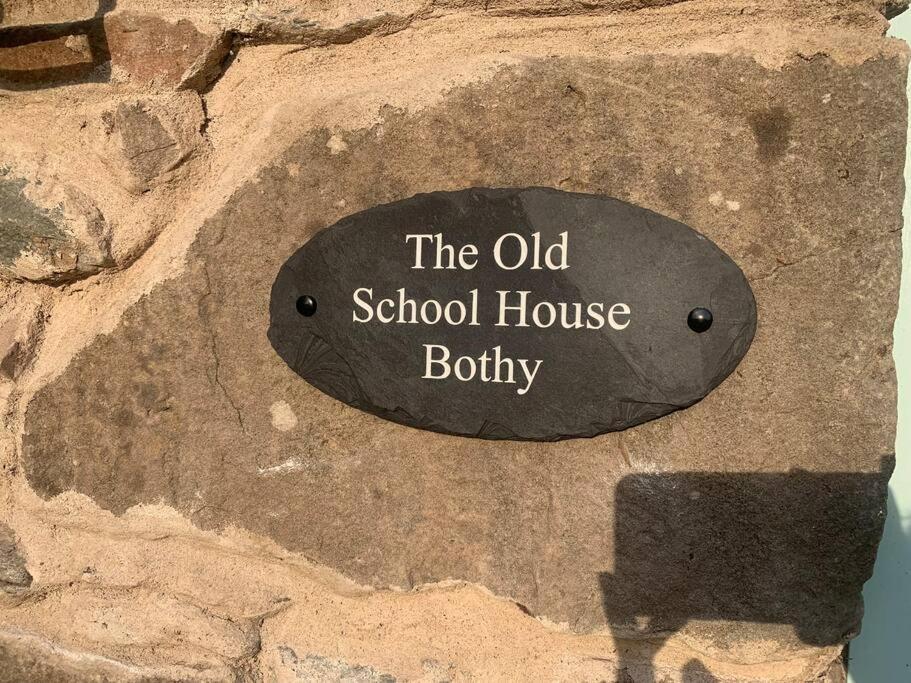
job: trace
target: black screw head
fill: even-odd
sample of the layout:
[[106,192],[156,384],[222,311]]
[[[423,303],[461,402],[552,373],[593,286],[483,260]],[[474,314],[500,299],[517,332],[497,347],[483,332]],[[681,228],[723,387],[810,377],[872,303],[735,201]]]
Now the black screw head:
[[296,308],[299,314],[306,317],[309,317],[315,314],[317,307],[317,303],[315,298],[309,295],[303,295],[298,298],[296,302]]
[[689,314],[687,319],[687,323],[690,329],[697,333],[702,333],[706,331],[711,327],[713,320],[713,315],[711,311],[705,308],[698,307],[692,310]]

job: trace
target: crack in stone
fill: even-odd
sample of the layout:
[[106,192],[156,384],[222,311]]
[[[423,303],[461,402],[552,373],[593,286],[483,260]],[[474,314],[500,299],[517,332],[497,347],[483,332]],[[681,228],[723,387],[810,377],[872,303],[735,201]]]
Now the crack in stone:
[[[217,385],[236,415],[237,421],[243,434],[247,434],[246,426],[239,408],[223,383],[220,376],[221,360],[218,353],[216,336],[214,328],[211,324],[207,310],[203,322],[204,326],[208,333],[211,353],[214,362],[213,377],[214,384]],[[205,263],[201,261],[201,267],[206,283],[206,290],[200,300],[200,313],[206,309],[202,302],[212,296],[211,278]]]
[[133,160],[141,156],[168,149],[177,146],[177,142],[171,142],[166,144],[152,148],[139,151],[135,154],[128,157],[129,160]]

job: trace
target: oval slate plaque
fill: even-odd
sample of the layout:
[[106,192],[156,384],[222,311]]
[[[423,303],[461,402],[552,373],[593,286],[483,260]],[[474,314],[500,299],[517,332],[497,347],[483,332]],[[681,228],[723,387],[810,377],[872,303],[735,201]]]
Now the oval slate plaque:
[[424,194],[354,214],[316,235],[282,266],[272,290],[269,338],[276,351],[294,371],[322,391],[350,405],[402,424],[447,433],[493,439],[556,440],[624,429],[695,403],[721,382],[745,355],[755,331],[756,311],[751,289],[737,265],[709,240],[679,222],[615,199],[543,188],[475,189]]

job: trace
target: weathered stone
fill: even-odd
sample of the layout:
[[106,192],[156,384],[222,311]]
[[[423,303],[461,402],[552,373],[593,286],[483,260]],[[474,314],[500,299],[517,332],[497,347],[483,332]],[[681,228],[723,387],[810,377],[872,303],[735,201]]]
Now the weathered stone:
[[89,652],[70,650],[36,635],[15,629],[9,630],[0,630],[0,683],[23,683],[23,681],[49,683],[182,683],[208,682],[218,679],[207,671],[197,671],[188,667],[148,668],[95,655]]
[[166,129],[157,115],[151,110],[145,101],[120,103],[113,114],[107,114],[108,130],[119,137],[119,144],[129,171],[137,183],[140,191],[148,189],[150,183],[163,173],[176,167],[184,158],[180,145],[173,135]]
[[[441,103],[412,113],[387,109],[378,124],[345,131],[317,124],[280,143],[283,150],[200,229],[181,275],[164,281],[129,309],[111,333],[99,338],[30,402],[25,420],[22,459],[29,483],[45,498],[75,489],[118,514],[137,504],[165,501],[203,527],[243,526],[366,584],[407,588],[452,578],[475,582],[579,633],[610,626],[623,635],[638,616],[598,579],[604,573],[635,577],[639,586],[674,584],[667,606],[631,636],[654,638],[667,627],[684,631],[714,656],[795,657],[808,646],[836,646],[857,629],[861,584],[869,574],[880,529],[894,430],[894,381],[889,353],[897,290],[904,99],[904,59],[884,56],[845,66],[820,56],[771,70],[744,56],[678,55],[616,59],[529,59],[476,84],[453,89]],[[757,298],[759,327],[752,349],[735,372],[700,404],[622,433],[555,444],[482,442],[409,429],[361,413],[317,392],[287,368],[266,340],[270,286],[282,263],[316,232],[355,211],[427,191],[475,185],[557,187],[615,196],[681,220],[711,238],[745,270]],[[717,543],[744,525],[757,531],[724,560],[748,573],[742,581],[686,573],[689,556],[720,552]],[[685,473],[706,477],[703,518],[659,515]],[[627,553],[626,535],[639,529],[639,512],[694,532],[661,535],[662,554]],[[829,567],[796,565],[820,539],[817,530],[836,528],[852,542],[824,548]],[[617,509],[617,498],[629,480],[655,489],[646,509]],[[801,486],[811,484],[839,500],[837,528],[820,501],[808,518]],[[832,320],[851,319],[858,300],[865,301],[865,324],[833,329]],[[753,604],[754,588],[767,578],[778,591]],[[737,515],[707,514],[733,504]],[[832,566],[850,568],[833,584]]]
[[41,322],[37,309],[34,305],[5,305],[3,313],[0,317],[0,379],[13,380],[17,379],[25,367],[31,360]]
[[157,86],[202,89],[220,73],[220,65],[231,44],[226,31],[216,28],[201,30],[189,19],[170,20],[156,15],[130,12],[117,12],[106,15],[104,21],[108,46],[115,75],[129,78],[138,82]]
[[[94,122],[97,132],[95,153],[110,173],[107,181],[130,194],[132,199],[146,195],[151,190],[173,187],[186,173],[188,163],[205,143],[200,132],[204,124],[204,113],[197,93],[184,91],[139,97],[123,97],[106,103],[106,107],[95,115]],[[113,230],[115,238],[123,238],[123,225],[118,225],[119,230]],[[131,261],[118,252],[118,262]]]
[[413,0],[397,3],[395,12],[379,10],[364,13],[362,7],[355,5],[340,12],[335,8],[329,12],[317,12],[316,18],[309,7],[307,11],[301,11],[299,7],[287,6],[272,12],[258,10],[247,13],[240,25],[238,32],[245,42],[252,44],[265,43],[289,43],[304,47],[318,47],[335,44],[346,44],[369,35],[387,35],[403,30],[408,27],[425,6]]
[[110,8],[110,0],[68,0],[50,3],[13,0],[0,7],[0,88],[20,89],[41,88],[73,82],[103,81],[107,79],[105,64],[109,58],[101,15]]
[[[52,11],[30,11],[32,7],[17,7],[5,23],[0,11],[0,85],[25,87],[91,80],[106,81],[112,68],[115,78],[132,80],[141,84],[167,88],[203,89],[217,76],[230,47],[230,36],[226,30],[209,23],[202,30],[191,20],[184,18],[174,20],[153,14],[129,12],[111,12],[115,3],[103,2],[92,10],[77,3]],[[3,23],[13,24],[4,29]]]
[[56,0],[52,2],[44,2],[33,0],[4,0],[0,5],[0,26],[22,26],[48,24],[62,24],[86,20],[91,18],[111,4],[113,0]]
[[10,527],[0,522],[0,589],[7,591],[16,591],[30,586],[33,578],[27,569],[25,561],[19,553],[14,532]]
[[[108,665],[125,664],[131,678],[174,681],[233,680],[243,669],[258,647],[255,623],[245,619],[231,620],[167,593],[142,588],[93,586],[90,581],[83,580],[71,591],[53,592],[30,610],[27,600],[5,610],[0,645],[3,641],[3,631],[15,633],[37,630],[56,650],[71,653],[66,659],[90,659],[93,645],[109,637],[117,644],[115,661],[99,662]],[[161,653],[168,653],[173,666],[157,666]],[[30,612],[32,629],[23,628],[21,613]],[[66,621],[60,620],[59,615],[64,613],[70,615]],[[93,667],[82,667],[88,674]]]
[[18,174],[15,169],[0,166],[0,275],[18,279],[59,283],[87,276],[113,264],[110,258],[107,227],[103,217],[89,197],[75,187],[68,187],[52,180],[32,176],[31,180]]
[[885,17],[891,19],[908,9],[909,5],[909,0],[877,0],[876,3],[879,10]]
[[844,661],[841,656],[834,661],[826,672],[824,676],[820,678],[820,683],[847,683],[847,673]]
[[297,680],[318,683],[395,683],[396,677],[382,673],[371,667],[359,665],[352,665],[342,661],[327,658],[323,656],[312,654],[299,658],[293,649],[283,646],[280,650],[282,664],[291,671]]
[[75,80],[89,74],[96,66],[88,38],[84,35],[74,35],[12,47],[0,47],[0,82],[23,83],[34,83],[56,79],[65,80]]

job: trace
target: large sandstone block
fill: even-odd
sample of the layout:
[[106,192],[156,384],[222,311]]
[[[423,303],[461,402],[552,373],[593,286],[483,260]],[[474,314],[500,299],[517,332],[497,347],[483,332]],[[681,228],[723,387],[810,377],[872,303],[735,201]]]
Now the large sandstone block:
[[[497,20],[452,2],[401,30],[315,49],[289,47],[299,23],[259,33],[256,41],[282,44],[243,47],[205,100],[206,170],[163,182],[181,154],[177,135],[138,97],[104,109],[120,185],[135,195],[149,191],[173,220],[136,264],[83,292],[55,291],[43,345],[10,400],[7,515],[29,560],[32,587],[61,586],[53,604],[12,606],[0,623],[149,671],[264,672],[301,680],[459,679],[807,681],[822,677],[861,624],[861,587],[870,574],[882,525],[896,424],[891,332],[898,297],[907,52],[879,35],[882,20],[867,3],[843,3],[850,20],[836,19],[825,6],[778,3],[755,16],[696,1],[625,14],[594,4],[582,18],[563,5],[496,6]],[[758,324],[752,347],[734,372],[698,404],[624,431],[557,442],[486,441],[419,430],[380,419],[324,395],[292,371],[268,343],[270,290],[283,263],[318,232],[354,212],[421,193],[475,187],[547,187],[612,196],[686,223],[713,241],[743,269],[755,296]],[[123,631],[108,637],[87,623],[108,613]],[[80,96],[93,103],[108,96],[102,86],[81,86]],[[59,537],[40,529],[33,518],[62,521]],[[62,629],[54,614],[76,614],[77,624]],[[17,654],[29,644],[20,638],[3,646]],[[189,634],[171,637],[183,613]],[[157,553],[164,546],[174,554],[171,568]],[[737,49],[720,34],[743,36]]]

